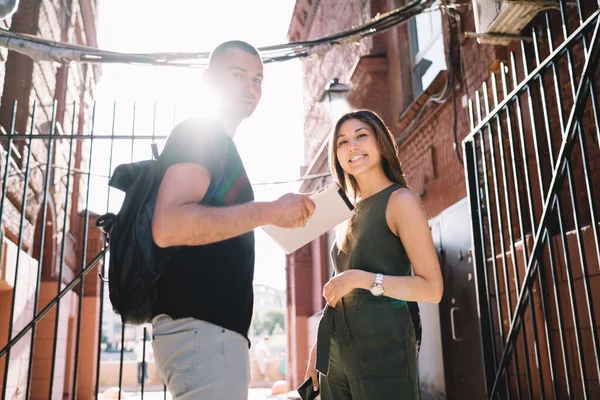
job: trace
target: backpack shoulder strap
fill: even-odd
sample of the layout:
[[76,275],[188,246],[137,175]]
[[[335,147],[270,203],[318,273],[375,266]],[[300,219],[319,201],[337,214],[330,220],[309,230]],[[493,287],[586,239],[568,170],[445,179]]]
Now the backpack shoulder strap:
[[156,143],[152,143],[151,145],[153,158],[156,160],[158,160],[159,156],[158,149],[158,147]]

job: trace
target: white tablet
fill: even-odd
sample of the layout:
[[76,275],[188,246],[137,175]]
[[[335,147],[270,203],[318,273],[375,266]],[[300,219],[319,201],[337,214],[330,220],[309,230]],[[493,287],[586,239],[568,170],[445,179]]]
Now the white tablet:
[[262,228],[287,254],[291,253],[325,233],[347,219],[352,216],[355,209],[341,188],[335,183],[332,183],[309,196],[316,205],[314,213],[309,219],[304,227],[294,229],[286,228],[282,228],[270,225],[263,226]]

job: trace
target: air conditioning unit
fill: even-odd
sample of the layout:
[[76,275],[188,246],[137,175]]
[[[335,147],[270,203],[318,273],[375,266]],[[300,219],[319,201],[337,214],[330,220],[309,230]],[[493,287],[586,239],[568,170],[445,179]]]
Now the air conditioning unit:
[[472,0],[476,32],[479,43],[485,43],[501,45],[508,45],[539,12],[545,9],[551,8],[552,2],[547,0]]

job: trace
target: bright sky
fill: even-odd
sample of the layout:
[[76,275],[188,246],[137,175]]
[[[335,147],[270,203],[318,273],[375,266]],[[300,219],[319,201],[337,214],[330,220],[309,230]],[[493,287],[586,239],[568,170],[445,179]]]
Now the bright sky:
[[[240,0],[223,2],[188,0],[170,0],[167,8],[165,0],[102,0],[99,4],[99,47],[108,50],[134,52],[209,51],[220,42],[231,39],[243,39],[258,47],[287,42],[286,35],[295,0],[262,0],[258,2]],[[97,134],[108,134],[110,130],[113,101],[117,101],[116,132],[131,135],[133,120],[133,102],[136,102],[135,134],[152,134],[153,108],[156,101],[157,113],[155,129],[157,135],[167,135],[174,122],[201,112],[203,95],[200,69],[114,65],[104,65],[102,78],[97,95]],[[298,60],[266,65],[262,99],[254,115],[240,126],[235,138],[251,182],[269,182],[297,178],[303,158],[303,110],[301,68]],[[256,229],[257,251],[255,282],[281,289],[285,289],[285,255],[262,230]],[[291,184],[254,186],[256,200],[272,200],[289,191],[296,191],[300,185],[296,182]],[[107,174],[107,144],[95,143],[93,169],[95,173]],[[117,141],[113,166],[128,161],[131,151],[129,141]],[[96,195],[92,200],[91,209],[99,213],[105,213],[106,197]],[[135,148],[135,159],[146,159],[150,157],[149,146],[143,144]],[[101,191],[106,188],[107,179],[93,181],[93,185]],[[118,209],[119,202],[111,196],[111,210]],[[177,113],[173,116],[173,102],[177,103]]]

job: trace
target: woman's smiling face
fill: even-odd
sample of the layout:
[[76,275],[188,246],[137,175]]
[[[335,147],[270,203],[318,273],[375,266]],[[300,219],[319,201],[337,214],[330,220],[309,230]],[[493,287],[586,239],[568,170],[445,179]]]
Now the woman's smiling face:
[[381,167],[381,153],[378,147],[377,138],[371,127],[366,123],[357,119],[349,119],[340,126],[336,140],[336,154],[340,165],[346,173],[355,176],[363,174],[369,171],[375,167]]

